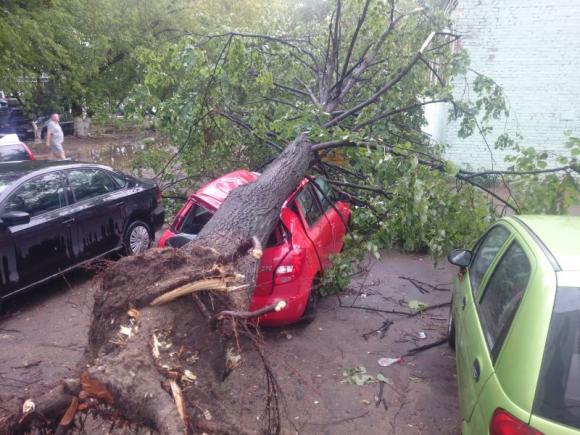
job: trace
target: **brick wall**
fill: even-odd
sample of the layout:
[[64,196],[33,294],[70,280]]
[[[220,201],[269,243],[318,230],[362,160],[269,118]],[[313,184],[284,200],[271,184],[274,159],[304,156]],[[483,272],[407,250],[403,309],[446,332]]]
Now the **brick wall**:
[[[548,151],[552,156],[564,151],[565,131],[569,130],[580,136],[580,0],[459,0],[457,7],[452,14],[456,24],[456,30],[463,35],[461,45],[470,52],[471,68],[492,78],[503,87],[510,106],[510,118],[494,124],[494,134],[490,138],[491,146],[497,135],[505,132],[518,133],[524,137],[520,143]],[[447,154],[450,159],[462,165],[469,165],[474,168],[491,167],[492,161],[489,150],[479,134],[475,134],[468,139],[457,138],[457,125],[451,122],[437,138],[451,145]],[[458,80],[455,85],[456,98],[468,94],[464,80]],[[493,149],[495,169],[505,166],[502,152]],[[447,125],[444,115],[438,120]]]

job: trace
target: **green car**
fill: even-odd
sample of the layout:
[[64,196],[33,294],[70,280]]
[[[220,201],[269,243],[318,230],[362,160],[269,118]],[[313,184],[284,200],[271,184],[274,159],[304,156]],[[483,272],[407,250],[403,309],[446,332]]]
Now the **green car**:
[[463,435],[480,434],[503,435],[580,435],[580,217],[548,216],[519,216],[502,218],[482,236],[472,251],[456,250],[448,255],[449,262],[461,267],[455,279],[449,322],[449,344],[456,349],[457,376]]

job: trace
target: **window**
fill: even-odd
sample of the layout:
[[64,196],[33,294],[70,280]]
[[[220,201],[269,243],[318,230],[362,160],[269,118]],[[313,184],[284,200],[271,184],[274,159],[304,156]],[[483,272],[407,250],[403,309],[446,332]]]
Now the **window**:
[[497,226],[491,229],[477,245],[475,249],[475,257],[469,269],[470,280],[473,293],[476,294],[481,280],[498,252],[509,236],[509,232],[505,227]]
[[25,183],[9,198],[5,204],[5,211],[20,211],[29,213],[32,216],[63,207],[65,204],[64,190],[60,173],[53,173],[36,178]]
[[319,176],[313,183],[317,185],[312,187],[315,192],[322,206],[324,212],[331,208],[336,200],[333,189],[325,179]]
[[190,209],[183,222],[182,226],[178,230],[184,233],[193,235],[197,235],[207,223],[213,215],[212,213],[200,205],[194,204]]
[[297,198],[297,200],[301,207],[305,218],[309,226],[313,226],[323,214],[318,203],[312,194],[310,186],[306,186],[300,193]]
[[24,148],[21,144],[12,144],[10,145],[3,145],[0,149],[0,162],[15,161],[20,161],[31,160],[28,154]]
[[534,413],[553,421],[580,429],[580,287],[559,287],[557,291],[546,344],[543,359],[534,405]]
[[504,255],[494,270],[492,275],[487,284],[481,301],[479,305],[479,311],[485,336],[493,355],[497,356],[499,348],[508,331],[512,321],[526,289],[531,273],[530,262],[518,242],[513,242]]
[[127,184],[127,180],[120,174],[112,172],[109,172],[108,175],[110,175],[114,180],[120,189],[121,188],[125,187]]
[[72,170],[68,172],[68,179],[74,195],[75,199],[77,202],[105,194],[113,191],[118,190],[119,186],[115,182],[105,171],[97,169],[82,169],[78,170]]

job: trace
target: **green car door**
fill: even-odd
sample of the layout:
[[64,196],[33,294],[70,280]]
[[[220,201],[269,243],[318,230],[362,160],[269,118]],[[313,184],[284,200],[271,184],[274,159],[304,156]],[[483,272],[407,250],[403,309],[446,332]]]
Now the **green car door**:
[[498,224],[490,229],[480,240],[474,249],[469,267],[458,274],[454,284],[454,290],[452,314],[455,324],[455,336],[460,409],[463,422],[469,422],[479,395],[483,387],[493,372],[493,365],[487,347],[486,340],[479,323],[476,305],[477,296],[481,287],[485,285],[490,273],[505,247],[507,241],[512,236],[508,227]]

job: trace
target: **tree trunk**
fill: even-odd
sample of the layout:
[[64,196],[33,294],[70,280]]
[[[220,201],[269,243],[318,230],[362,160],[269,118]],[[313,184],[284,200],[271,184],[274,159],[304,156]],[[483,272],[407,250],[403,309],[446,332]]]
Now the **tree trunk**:
[[[254,288],[261,249],[278,222],[281,206],[304,176],[313,160],[311,144],[303,134],[291,143],[255,182],[240,187],[233,191],[194,241],[180,249],[153,249],[140,256],[124,258],[108,267],[97,279],[97,288],[89,334],[89,344],[79,365],[81,409],[88,406],[112,408],[128,421],[168,434],[197,432],[241,433],[241,429],[231,425],[227,410],[220,407],[218,385],[232,365],[227,355],[240,352],[232,339],[244,326],[236,327],[233,317],[215,317],[215,313],[227,310],[246,311]],[[203,368],[203,380],[185,390],[179,387],[187,384],[187,354],[175,350],[190,347],[207,349],[196,363],[196,372]],[[158,298],[174,290],[189,292],[190,288],[214,290],[204,295],[207,305],[196,295],[200,310],[196,311],[191,297],[157,306]],[[34,420],[34,415],[16,416],[8,422],[0,423],[0,432],[16,433],[27,429]],[[50,398],[37,398],[37,403],[50,402],[68,406],[71,394],[52,391]],[[210,421],[200,412],[202,408],[213,409],[213,415],[220,415],[220,422]],[[187,338],[182,337],[184,331],[190,332]],[[279,431],[279,421],[273,431]]]

